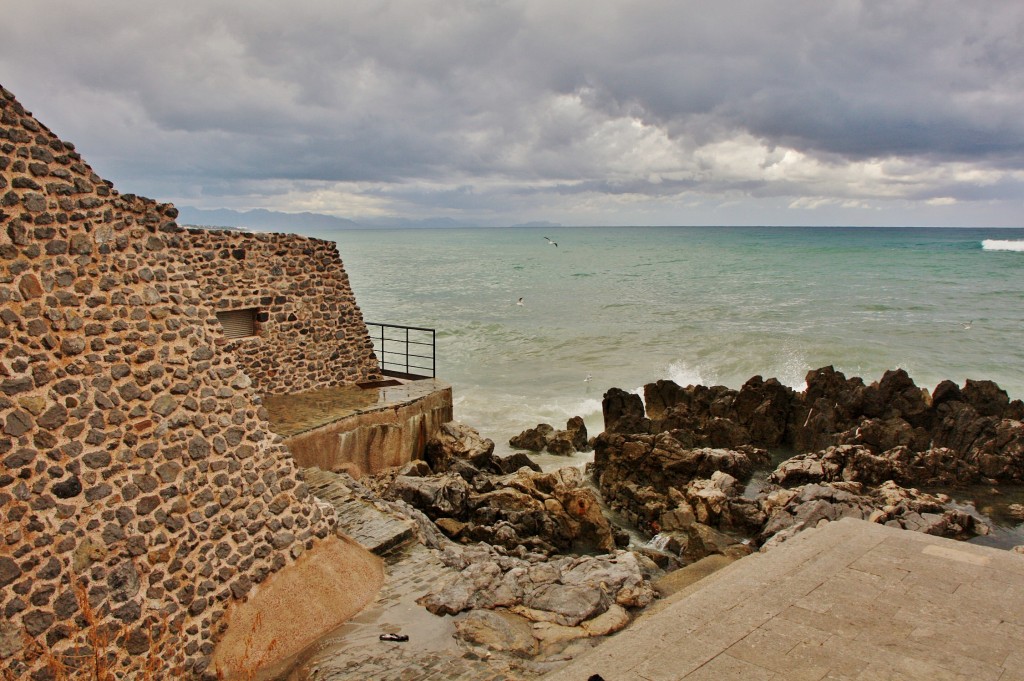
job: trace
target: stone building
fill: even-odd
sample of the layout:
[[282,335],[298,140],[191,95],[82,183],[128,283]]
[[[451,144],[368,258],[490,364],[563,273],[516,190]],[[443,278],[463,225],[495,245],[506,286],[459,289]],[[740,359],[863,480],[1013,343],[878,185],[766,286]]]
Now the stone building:
[[[337,616],[361,607],[373,594],[380,566],[363,550],[335,533],[333,512],[311,496],[288,452],[269,428],[258,392],[299,389],[375,376],[378,368],[345,277],[327,276],[337,251],[312,239],[188,232],[177,225],[173,206],[116,191],[84,162],[71,143],[62,142],[0,87],[0,645],[0,668],[19,678],[61,678],[56,663],[73,667],[101,662],[119,678],[143,678],[146,670],[160,669],[155,678],[215,677],[211,659],[218,642],[229,637],[234,615],[273,601],[305,574],[303,599],[289,601],[290,612],[303,614],[304,633],[264,627],[286,648],[337,625]],[[226,339],[216,312],[255,309],[253,322],[271,331],[260,339]],[[297,257],[312,265],[272,295],[276,268],[294,268]],[[238,295],[216,298],[217,276],[236,278]],[[316,572],[329,563],[347,570],[328,579]],[[245,348],[239,359],[228,348]],[[279,341],[296,351],[283,354]]]
[[261,394],[287,394],[380,378],[372,344],[334,243],[290,234],[249,233],[240,231],[191,229],[187,234],[189,247],[181,252],[184,261],[196,273],[199,292],[210,302],[230,338],[223,348],[232,351]]

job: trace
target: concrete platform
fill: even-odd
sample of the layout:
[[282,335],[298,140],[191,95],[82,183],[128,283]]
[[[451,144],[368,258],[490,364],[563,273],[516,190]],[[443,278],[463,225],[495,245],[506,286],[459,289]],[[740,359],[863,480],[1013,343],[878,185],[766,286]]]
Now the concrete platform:
[[670,602],[560,670],[544,677],[546,681],[587,681],[596,673],[606,681],[744,680],[936,680],[1007,681],[1024,679],[1024,556],[847,518],[803,533],[773,551],[744,558],[668,598]]
[[289,395],[265,395],[262,400],[268,412],[271,430],[281,436],[299,466],[346,472],[356,478],[390,467],[402,465],[415,458],[422,458],[426,443],[438,430],[441,424],[453,419],[451,386],[434,378],[411,381],[387,381],[390,385],[366,387],[347,386]]

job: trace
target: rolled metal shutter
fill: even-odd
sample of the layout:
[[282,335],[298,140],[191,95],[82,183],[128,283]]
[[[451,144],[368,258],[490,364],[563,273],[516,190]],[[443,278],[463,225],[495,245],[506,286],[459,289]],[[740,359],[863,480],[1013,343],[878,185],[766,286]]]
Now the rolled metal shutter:
[[216,315],[221,325],[227,338],[240,338],[256,335],[256,322],[257,308],[249,308],[245,309],[217,312]]

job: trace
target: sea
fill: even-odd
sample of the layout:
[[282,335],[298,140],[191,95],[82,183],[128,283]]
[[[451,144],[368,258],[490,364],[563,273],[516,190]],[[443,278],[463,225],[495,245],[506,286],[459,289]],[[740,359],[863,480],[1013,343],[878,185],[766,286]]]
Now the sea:
[[357,300],[367,321],[436,329],[436,375],[453,386],[455,417],[495,441],[498,452],[509,451],[508,438],[544,422],[563,429],[568,418],[582,416],[592,436],[602,431],[601,398],[611,386],[642,393],[642,385],[660,380],[738,388],[752,376],[772,377],[800,391],[808,371],[829,365],[871,383],[889,369],[904,368],[919,386],[930,389],[943,380],[990,379],[1016,398],[1024,398],[1024,229],[771,227],[523,227],[519,228],[352,230],[308,234],[336,241]]

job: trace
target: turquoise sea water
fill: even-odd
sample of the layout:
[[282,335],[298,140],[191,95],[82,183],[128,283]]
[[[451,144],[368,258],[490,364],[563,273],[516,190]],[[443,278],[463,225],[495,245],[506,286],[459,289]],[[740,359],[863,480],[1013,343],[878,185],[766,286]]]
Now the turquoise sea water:
[[1014,398],[1024,398],[1024,230],[820,228],[544,228],[345,231],[311,235],[336,241],[366,320],[437,328],[439,377],[453,384],[457,417],[503,445],[513,434],[544,421],[561,428],[570,416],[583,415],[592,434],[601,431],[600,399],[611,386],[632,390],[663,377],[681,383],[721,384],[736,388],[753,375],[772,376],[800,390],[808,370],[828,365],[871,382],[889,368],[904,367],[920,386],[931,388],[942,379],[994,379]]

